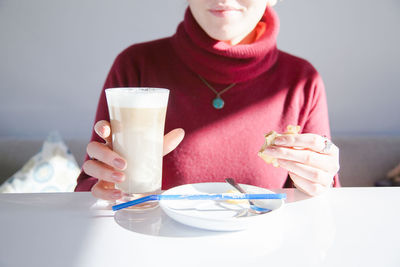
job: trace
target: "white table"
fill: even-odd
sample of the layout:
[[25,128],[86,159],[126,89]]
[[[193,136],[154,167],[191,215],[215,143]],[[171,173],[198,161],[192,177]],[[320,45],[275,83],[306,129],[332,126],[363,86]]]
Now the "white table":
[[103,209],[89,193],[21,194],[0,194],[0,267],[17,266],[69,266],[96,267],[107,266],[285,266],[400,266],[400,188],[341,188],[333,190],[322,196],[310,199],[296,189],[277,190],[288,194],[287,204],[279,215],[265,221],[265,226],[237,232],[216,232],[197,229],[174,222],[159,209],[149,213],[138,215],[134,220],[121,222],[121,212],[115,215],[112,211]]

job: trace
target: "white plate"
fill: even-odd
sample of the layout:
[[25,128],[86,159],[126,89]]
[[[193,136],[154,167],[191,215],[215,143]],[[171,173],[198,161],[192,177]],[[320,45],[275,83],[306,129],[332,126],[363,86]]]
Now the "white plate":
[[[273,210],[268,213],[257,215],[250,215],[242,217],[236,217],[239,213],[243,213],[243,209],[247,209],[249,206],[247,201],[239,204],[232,204],[225,201],[203,200],[164,200],[160,201],[160,206],[166,214],[175,220],[183,224],[204,229],[220,231],[231,231],[242,230],[262,221],[274,216],[283,205],[284,201],[280,199],[274,200],[257,200],[256,205]],[[202,194],[225,193],[233,189],[228,183],[199,183],[197,184],[189,184],[171,188],[162,194]],[[254,186],[241,184],[242,188],[249,193],[275,193],[266,189]]]

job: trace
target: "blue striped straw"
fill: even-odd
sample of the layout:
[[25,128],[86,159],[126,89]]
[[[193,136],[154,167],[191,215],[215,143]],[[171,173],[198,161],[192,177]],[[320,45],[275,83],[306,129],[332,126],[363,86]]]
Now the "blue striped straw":
[[272,194],[236,194],[227,193],[223,194],[202,194],[186,195],[182,194],[176,195],[150,195],[134,200],[112,206],[112,210],[115,211],[136,205],[146,202],[150,201],[171,200],[229,200],[252,199],[286,199],[286,193]]

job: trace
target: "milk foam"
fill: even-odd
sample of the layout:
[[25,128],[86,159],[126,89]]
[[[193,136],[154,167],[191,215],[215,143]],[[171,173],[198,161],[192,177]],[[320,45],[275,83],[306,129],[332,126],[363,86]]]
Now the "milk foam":
[[136,87],[130,88],[110,88],[105,90],[108,105],[110,106],[128,108],[159,108],[166,107],[168,102],[169,91],[168,89],[160,88]]

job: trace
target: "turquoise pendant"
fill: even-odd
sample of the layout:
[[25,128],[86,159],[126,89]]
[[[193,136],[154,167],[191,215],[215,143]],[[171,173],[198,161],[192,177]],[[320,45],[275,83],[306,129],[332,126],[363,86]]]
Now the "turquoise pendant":
[[216,97],[212,102],[213,107],[216,109],[222,109],[224,106],[224,102],[220,97]]

